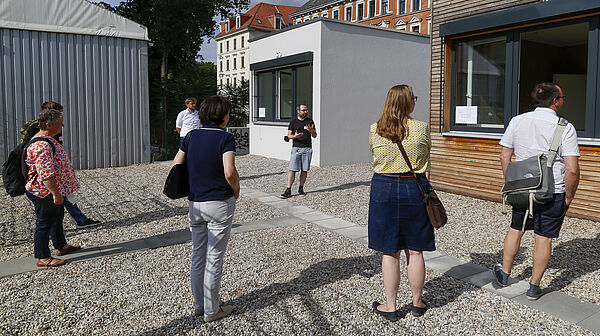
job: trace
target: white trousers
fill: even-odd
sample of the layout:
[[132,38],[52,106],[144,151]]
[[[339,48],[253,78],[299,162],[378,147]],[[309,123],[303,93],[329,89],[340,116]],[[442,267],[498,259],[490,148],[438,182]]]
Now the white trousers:
[[236,198],[232,197],[223,201],[189,202],[189,219],[193,245],[191,265],[191,285],[195,309],[204,309],[204,316],[209,317],[214,315],[219,311],[220,305],[219,293],[224,257],[231,230],[232,223],[236,202]]

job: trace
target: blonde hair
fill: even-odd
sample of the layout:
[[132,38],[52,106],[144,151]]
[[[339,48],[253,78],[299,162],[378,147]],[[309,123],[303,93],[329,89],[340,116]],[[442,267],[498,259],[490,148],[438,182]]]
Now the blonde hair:
[[388,92],[380,119],[378,119],[376,133],[381,136],[395,142],[401,141],[408,136],[407,120],[411,118],[412,107],[411,105],[414,98],[412,88],[408,85],[405,84],[392,87]]

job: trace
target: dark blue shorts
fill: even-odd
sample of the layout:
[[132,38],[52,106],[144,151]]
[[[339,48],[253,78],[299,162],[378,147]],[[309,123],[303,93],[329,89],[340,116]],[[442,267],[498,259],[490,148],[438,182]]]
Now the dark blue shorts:
[[[372,179],[370,194],[368,222],[368,232],[369,248],[380,252],[393,254],[400,250],[407,249],[415,251],[435,251],[434,230],[429,220],[421,191],[414,177],[410,176],[393,177],[375,174]],[[419,177],[428,193],[431,187],[425,176]]]
[[[534,233],[541,236],[549,238],[558,238],[568,207],[565,202],[565,193],[554,194],[554,200],[545,204],[535,204],[533,210],[534,214],[533,218],[528,218],[525,226],[525,230],[534,230]],[[522,229],[523,221],[526,211],[522,211],[513,209],[511,228],[519,231]]]

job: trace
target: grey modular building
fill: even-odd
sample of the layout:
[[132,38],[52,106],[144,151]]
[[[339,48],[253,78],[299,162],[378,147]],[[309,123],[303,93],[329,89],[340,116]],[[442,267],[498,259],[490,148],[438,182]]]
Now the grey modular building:
[[20,128],[24,122],[37,118],[42,102],[50,100],[60,102],[64,107],[64,123],[63,138],[65,147],[73,164],[76,169],[122,166],[150,161],[148,78],[148,33],[145,27],[85,0],[1,0],[0,8],[0,162],[4,162],[13,148],[20,143]]

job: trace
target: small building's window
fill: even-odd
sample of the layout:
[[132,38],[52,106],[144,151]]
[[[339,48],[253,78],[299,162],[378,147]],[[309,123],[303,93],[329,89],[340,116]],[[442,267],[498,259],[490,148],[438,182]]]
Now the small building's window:
[[388,12],[389,4],[389,0],[381,0],[381,14],[387,14]]
[[345,9],[345,20],[348,21],[352,21],[352,7],[351,5],[347,5],[347,7]]
[[399,0],[399,4],[398,6],[399,10],[399,14],[405,14],[406,12],[406,0]]
[[357,5],[357,20],[362,20],[364,15],[364,3],[361,3]]
[[411,31],[417,33],[421,32],[420,31],[420,24],[418,23],[416,24],[411,25]]
[[302,65],[269,71],[256,73],[256,88],[255,95],[256,109],[254,112],[257,120],[270,121],[286,121],[292,119],[295,115],[295,106],[302,104],[306,104],[310,108],[312,104],[312,65]]
[[334,19],[339,19],[339,10],[334,10],[333,12],[332,10],[332,15]]
[[220,53],[223,53],[223,44],[221,41],[220,46]]
[[413,0],[412,3],[412,11],[416,11],[420,10],[420,0]]
[[244,68],[245,64],[244,66],[244,56],[241,56],[240,67],[243,68]]
[[281,19],[279,18],[275,18],[275,29],[281,29]]
[[229,63],[229,59],[227,59],[226,62],[226,70],[229,71],[230,70]]
[[230,86],[230,78],[227,78],[226,82],[228,86],[229,84]]
[[241,48],[244,48],[244,36],[241,36]]
[[235,76],[233,79],[233,85],[236,86],[237,84],[237,79]]
[[375,11],[376,7],[375,0],[369,0],[368,5],[368,17],[371,18],[375,16]]
[[242,74],[240,81],[241,84],[244,80],[244,76]]
[[233,58],[233,69],[236,70],[237,68],[237,59],[235,58]]
[[237,48],[237,39],[234,39],[233,42],[233,50],[236,50]]
[[229,20],[227,20],[225,24],[226,33],[227,32],[229,32],[230,28]]
[[220,72],[224,71],[223,70],[223,62],[221,59],[220,64]]
[[220,82],[221,87],[223,84],[223,80],[221,77]]
[[239,15],[237,15],[236,18],[236,29],[239,29],[241,24],[239,23],[241,23],[241,19]]
[[320,16],[324,17],[328,17],[328,12],[322,12],[322,15]]
[[229,46],[229,41],[226,41],[226,50],[228,53],[230,49]]

